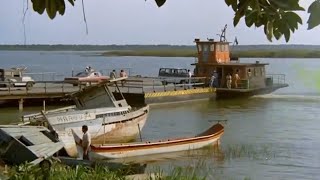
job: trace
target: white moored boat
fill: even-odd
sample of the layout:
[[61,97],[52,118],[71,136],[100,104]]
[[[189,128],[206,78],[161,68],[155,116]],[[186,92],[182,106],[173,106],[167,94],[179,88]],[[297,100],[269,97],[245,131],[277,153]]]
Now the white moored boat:
[[[63,142],[65,146],[64,147],[69,156],[74,157],[78,154],[72,131],[78,136],[82,137],[82,126],[87,124],[90,135],[91,133],[92,143],[128,142],[136,137],[144,126],[149,112],[149,106],[147,105],[140,107],[131,107],[122,96],[122,99],[116,99],[108,87],[106,83],[88,87],[72,95],[74,99],[76,106],[74,106],[43,112],[42,113],[42,117],[48,124],[49,128],[57,133],[59,140]],[[30,120],[32,117],[39,118],[39,114],[25,116],[22,118]],[[118,80],[123,80],[119,78]]]

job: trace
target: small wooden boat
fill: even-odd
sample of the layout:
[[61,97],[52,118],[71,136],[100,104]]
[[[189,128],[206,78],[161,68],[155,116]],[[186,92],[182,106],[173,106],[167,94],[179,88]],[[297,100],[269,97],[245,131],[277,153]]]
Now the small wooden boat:
[[0,156],[2,160],[9,164],[16,165],[27,162],[35,165],[50,157],[61,149],[62,149],[64,145],[62,142],[58,142],[48,129],[44,127],[27,126],[9,125],[0,125]]
[[218,143],[220,138],[224,132],[224,127],[219,123],[214,125],[210,128],[204,132],[194,137],[164,140],[156,142],[134,143],[130,143],[107,145],[92,145],[90,155],[89,153],[91,159],[111,159],[131,157],[148,155],[165,153],[181,151],[198,149],[202,148],[211,144]]

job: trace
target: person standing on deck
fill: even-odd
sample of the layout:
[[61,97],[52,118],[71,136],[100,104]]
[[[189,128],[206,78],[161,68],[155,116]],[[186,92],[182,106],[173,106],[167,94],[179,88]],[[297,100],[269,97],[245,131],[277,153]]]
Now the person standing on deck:
[[230,73],[226,76],[227,86],[228,87],[226,88],[231,89],[232,79],[232,77]]
[[251,69],[248,69],[247,75],[248,79],[248,83],[246,89],[247,87],[249,90],[250,86],[251,81],[250,83],[252,74],[251,71]]
[[[122,68],[120,72],[120,77],[127,77],[127,74],[126,73]],[[124,85],[124,81],[126,80],[121,80],[121,82],[122,88]]]
[[111,73],[110,71],[110,77],[111,79],[115,79],[116,77],[116,71],[114,69]]
[[91,142],[91,136],[88,131],[88,127],[87,125],[83,125],[82,128],[82,132],[84,133],[83,136],[81,143],[83,150],[83,160],[89,160],[89,154]]
[[216,78],[214,74],[215,73],[213,73],[210,80],[210,87],[216,87],[215,84]]
[[189,82],[187,83],[191,84],[192,83],[191,80],[193,74],[192,73],[188,68],[188,72]]
[[235,75],[234,73],[235,84],[235,88],[238,88],[238,81],[240,80],[239,71],[237,68]]
[[214,87],[218,88],[219,86],[219,76],[216,70],[213,71],[213,77],[214,75],[215,79],[213,83],[214,83]]

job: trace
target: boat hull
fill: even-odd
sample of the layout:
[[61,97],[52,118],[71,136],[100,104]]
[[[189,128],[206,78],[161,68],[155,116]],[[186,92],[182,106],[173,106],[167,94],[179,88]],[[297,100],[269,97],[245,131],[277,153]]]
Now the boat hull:
[[264,88],[252,89],[236,89],[218,88],[216,90],[216,99],[225,99],[242,98],[246,98],[257,95],[269,94],[281,88],[288,87],[288,84],[278,84],[280,85],[269,86]]
[[156,154],[160,154],[167,153],[182,151],[199,149],[212,144],[219,143],[219,140],[222,135],[224,131],[222,126],[219,123],[215,128],[219,130],[213,134],[209,135],[205,135],[197,137],[180,139],[163,141],[151,143],[150,142],[142,143],[132,143],[116,145],[98,146],[91,146],[90,159],[109,159],[124,158],[140,156]]
[[127,142],[133,139],[135,139],[139,132],[144,126],[148,116],[149,112],[149,105],[144,107],[130,113],[125,116],[121,117],[118,121],[114,121],[110,122],[106,121],[101,118],[92,120],[88,120],[76,123],[66,124],[62,127],[61,125],[53,127],[55,131],[58,135],[59,140],[64,143],[64,147],[68,155],[72,157],[78,157],[78,151],[76,146],[76,142],[80,142],[80,139],[76,137],[82,137],[83,134],[82,129],[82,125],[88,125],[88,130],[91,135],[92,143],[98,143],[100,144],[109,142]]

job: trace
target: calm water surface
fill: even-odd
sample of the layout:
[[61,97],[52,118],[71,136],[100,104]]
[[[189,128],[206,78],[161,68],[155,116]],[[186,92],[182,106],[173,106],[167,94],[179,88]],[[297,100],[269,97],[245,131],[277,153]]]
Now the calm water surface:
[[[312,77],[305,77],[299,72],[303,70],[309,72],[315,71],[320,65],[320,59],[243,59],[242,62],[253,62],[259,60],[270,64],[267,69],[267,73],[277,73],[286,74],[286,79],[290,86],[269,95],[259,96],[244,100],[213,101],[205,100],[179,104],[172,104],[152,106],[149,119],[142,133],[143,140],[195,135],[204,130],[220,119],[225,119],[229,120],[225,126],[225,133],[218,148],[193,152],[199,155],[170,154],[164,156],[147,157],[132,160],[146,160],[151,161],[149,169],[159,166],[169,169],[173,165],[188,165],[201,167],[199,162],[207,164],[203,167],[209,175],[207,179],[242,179],[246,178],[257,179],[319,179],[320,175],[320,140],[319,126],[320,94],[314,85],[315,83]],[[194,62],[194,58],[127,57],[113,57],[85,56],[86,52],[16,52],[0,51],[0,59],[2,67],[10,67],[20,65],[25,65],[33,72],[56,72],[62,76],[70,75],[72,69],[79,70],[88,65],[100,70],[110,69],[129,68],[132,74],[139,74],[151,76],[156,76],[159,67],[179,67],[192,69],[190,63]],[[21,114],[14,108],[0,107],[1,124],[16,122]],[[42,108],[26,108],[23,113],[36,112]]]

